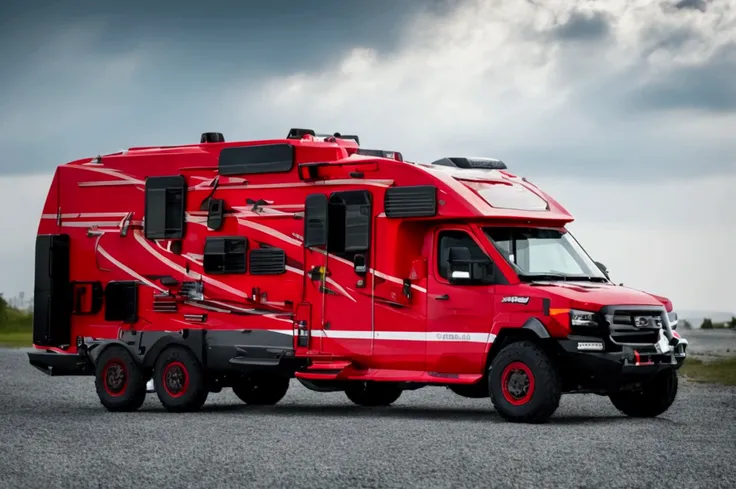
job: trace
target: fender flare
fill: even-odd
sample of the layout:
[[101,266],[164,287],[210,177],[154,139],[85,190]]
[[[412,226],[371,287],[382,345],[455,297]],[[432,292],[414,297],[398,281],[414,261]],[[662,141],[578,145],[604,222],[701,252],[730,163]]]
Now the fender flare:
[[540,339],[546,339],[550,338],[550,335],[543,323],[536,318],[529,318],[524,324],[521,328],[526,330],[531,331],[537,335]]
[[501,328],[498,332],[496,337],[486,355],[486,369],[488,369],[492,360],[495,356],[507,343],[508,338],[522,333],[526,336],[532,335],[539,340],[545,341],[552,338],[547,329],[539,319],[532,317],[527,320],[521,327],[518,326]]
[[178,335],[170,334],[158,338],[147,350],[140,361],[143,367],[152,369],[160,353],[167,348],[173,345],[181,346],[190,350],[204,366],[202,357],[198,353],[187,340]]
[[97,366],[97,361],[100,355],[109,348],[113,346],[120,346],[126,349],[132,354],[134,361],[139,361],[139,359],[135,353],[126,342],[122,341],[119,339],[110,339],[95,343],[93,347],[89,348],[86,355],[89,361],[96,370]]

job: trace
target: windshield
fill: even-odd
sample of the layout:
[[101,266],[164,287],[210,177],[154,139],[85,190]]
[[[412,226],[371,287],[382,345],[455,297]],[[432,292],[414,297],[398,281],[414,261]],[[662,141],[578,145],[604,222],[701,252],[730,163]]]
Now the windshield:
[[515,269],[521,280],[579,280],[608,281],[604,274],[568,231],[554,229],[514,227],[485,227],[484,232],[496,248]]

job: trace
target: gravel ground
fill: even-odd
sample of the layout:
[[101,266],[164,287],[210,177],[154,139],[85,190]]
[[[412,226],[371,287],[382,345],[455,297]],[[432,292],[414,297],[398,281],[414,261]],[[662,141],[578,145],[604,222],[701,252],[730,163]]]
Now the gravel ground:
[[29,366],[24,351],[0,349],[0,486],[7,489],[96,488],[280,488],[360,488],[581,487],[704,488],[733,487],[736,469],[736,390],[681,383],[680,396],[671,410],[659,418],[648,420],[629,419],[618,413],[606,398],[590,395],[563,396],[560,409],[548,424],[535,426],[504,423],[494,412],[488,400],[465,400],[440,387],[405,393],[395,405],[386,409],[355,408],[341,393],[321,394],[308,391],[295,382],[285,399],[273,408],[250,408],[241,404],[230,391],[212,395],[201,413],[175,415],[164,412],[152,393],[140,413],[114,414],[104,411],[94,392],[92,378],[50,378]]

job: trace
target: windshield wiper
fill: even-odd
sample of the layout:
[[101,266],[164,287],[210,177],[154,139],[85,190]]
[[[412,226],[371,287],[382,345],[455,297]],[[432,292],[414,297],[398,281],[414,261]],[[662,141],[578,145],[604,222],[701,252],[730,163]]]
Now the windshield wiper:
[[574,276],[570,277],[567,277],[571,280],[581,280],[586,281],[604,283],[609,281],[605,278],[603,277],[587,276]]
[[548,280],[552,281],[557,280],[566,281],[570,278],[567,276],[562,274],[548,273],[541,273],[537,274],[518,274],[522,280],[529,279],[529,281]]
[[587,281],[604,283],[609,281],[606,278],[583,275],[568,275],[553,273],[539,273],[537,274],[521,274],[519,275],[522,280],[527,279],[532,282],[539,281],[554,281],[558,280],[563,281]]

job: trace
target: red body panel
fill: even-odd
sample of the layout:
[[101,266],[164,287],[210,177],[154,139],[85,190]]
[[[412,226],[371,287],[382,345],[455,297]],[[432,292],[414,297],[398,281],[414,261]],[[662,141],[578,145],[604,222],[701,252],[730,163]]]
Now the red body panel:
[[[185,328],[272,330],[291,335],[298,319],[308,320],[312,340],[307,348],[296,348],[297,356],[313,358],[316,364],[345,366],[340,378],[374,378],[437,382],[429,373],[459,374],[442,382],[471,382],[480,378],[493,340],[505,328],[519,328],[531,317],[538,317],[555,337],[569,334],[564,321],[555,319],[555,309],[608,304],[662,304],[656,297],[637,291],[603,284],[533,286],[520,283],[511,268],[477,228],[481,224],[534,222],[538,226],[562,227],[573,219],[556,201],[531,184],[503,171],[487,172],[483,178],[526,188],[548,202],[548,211],[518,211],[492,207],[457,173],[414,163],[356,155],[357,144],[342,140],[327,142],[307,137],[301,140],[279,140],[242,143],[215,143],[167,148],[132,149],[122,154],[103,156],[100,163],[82,159],[59,167],[53,180],[37,233],[71,235],[71,280],[84,281],[138,280],[142,283],[137,322],[131,325],[105,321],[103,313],[73,317],[70,343],[76,337],[117,338],[120,329],[176,331]],[[352,190],[370,190],[373,200],[369,271],[360,283],[350,261],[303,247],[304,220],[300,218],[308,194]],[[228,213],[220,230],[207,229],[207,211],[200,210],[200,203],[213,191],[211,183],[218,174],[218,153],[223,147],[286,142],[296,147],[296,163],[290,172],[220,177],[215,196],[225,200]],[[494,261],[509,284],[479,287],[451,285],[437,273],[436,238],[438,229],[465,229]],[[282,248],[287,254],[286,273],[277,276],[231,275],[206,275],[203,270],[203,247],[206,236],[247,236],[252,250],[262,244]],[[143,233],[145,177],[180,174],[186,178],[186,233],[176,254],[168,240],[148,240]],[[385,216],[382,199],[387,188],[407,185],[435,185],[438,190],[438,212],[434,218],[390,219]],[[168,289],[155,277],[170,276],[179,281],[203,279],[205,302],[197,305],[181,304],[177,313],[153,312],[153,295]],[[329,162],[319,169],[321,180],[311,182],[300,179],[298,163]],[[501,302],[502,296],[530,296],[527,305]],[[184,315],[207,313],[207,323],[191,322]],[[307,276],[312,267],[327,269],[324,279]],[[411,298],[404,296],[403,280],[411,278]],[[127,236],[120,233],[125,217],[131,217]],[[552,314],[544,314],[543,299],[550,300]],[[267,201],[255,208],[246,201]],[[303,373],[302,377],[319,378],[319,374]],[[362,178],[351,177],[352,172],[362,172]]]

